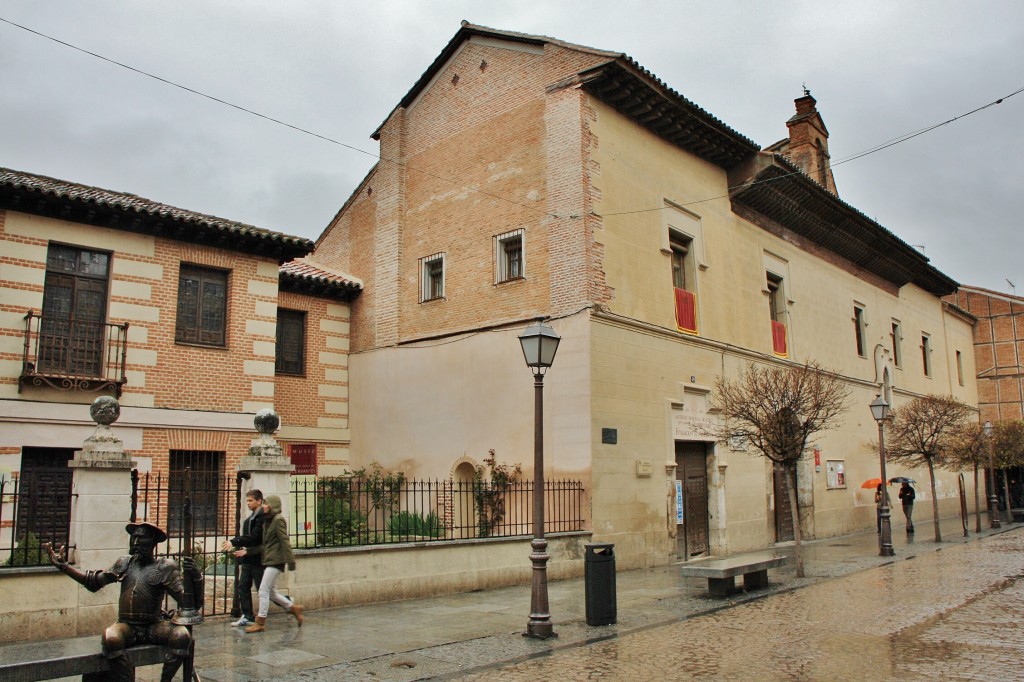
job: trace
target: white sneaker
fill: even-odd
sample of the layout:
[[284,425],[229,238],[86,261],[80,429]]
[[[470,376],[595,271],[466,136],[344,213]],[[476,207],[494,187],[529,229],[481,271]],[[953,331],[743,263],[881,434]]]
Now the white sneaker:
[[244,616],[237,621],[231,623],[231,625],[237,627],[241,627],[250,625],[254,623],[254,621],[246,619]]

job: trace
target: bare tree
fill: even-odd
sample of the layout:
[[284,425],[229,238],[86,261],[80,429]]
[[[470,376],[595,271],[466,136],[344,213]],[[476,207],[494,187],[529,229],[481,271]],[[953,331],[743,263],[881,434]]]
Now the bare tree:
[[947,467],[958,469],[969,468],[973,470],[976,513],[976,523],[975,532],[982,532],[982,508],[980,496],[979,471],[988,463],[988,444],[981,424],[974,421],[965,421],[951,435],[950,442],[946,454]]
[[927,466],[929,474],[936,542],[942,542],[935,478],[935,467],[957,466],[950,456],[954,436],[972,412],[969,406],[951,396],[928,395],[916,398],[892,411],[886,445],[886,459],[910,467]]
[[797,577],[803,577],[804,573],[797,495],[795,485],[797,464],[813,436],[819,432],[839,426],[839,417],[847,409],[850,393],[845,383],[836,375],[812,361],[803,366],[792,367],[755,365],[751,364],[735,379],[719,378],[711,404],[723,415],[722,425],[710,431],[718,441],[742,438],[761,455],[771,460],[776,471],[789,483],[789,504],[793,525]]

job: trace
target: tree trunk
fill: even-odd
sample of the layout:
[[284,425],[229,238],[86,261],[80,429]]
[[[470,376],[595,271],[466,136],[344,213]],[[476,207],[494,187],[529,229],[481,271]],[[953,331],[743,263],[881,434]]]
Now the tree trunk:
[[935,535],[935,542],[942,542],[940,526],[939,507],[937,498],[935,477],[933,460],[929,457],[927,460],[929,474],[932,499],[934,527]]
[[974,462],[974,486],[975,494],[976,516],[976,525],[975,532],[979,534],[982,530],[982,520],[981,522],[982,513],[980,503],[979,480],[979,465],[977,461]]
[[1004,487],[1004,495],[1006,515],[1006,522],[1009,524],[1012,519],[1009,482],[1008,477],[1008,472],[1005,467],[1002,472]]
[[804,578],[804,566],[802,552],[802,534],[799,516],[798,501],[796,479],[796,462],[786,462],[782,467],[789,492],[789,504],[792,517],[794,532],[794,549],[796,569],[796,577],[800,578]]

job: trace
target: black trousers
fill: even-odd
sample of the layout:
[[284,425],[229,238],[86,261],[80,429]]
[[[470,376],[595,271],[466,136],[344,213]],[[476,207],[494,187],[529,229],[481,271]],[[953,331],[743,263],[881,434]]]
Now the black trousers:
[[239,568],[239,580],[236,586],[237,593],[242,616],[248,620],[254,621],[255,617],[255,613],[253,605],[252,591],[254,587],[258,590],[263,578],[264,568],[262,565],[258,565],[245,563],[240,563]]

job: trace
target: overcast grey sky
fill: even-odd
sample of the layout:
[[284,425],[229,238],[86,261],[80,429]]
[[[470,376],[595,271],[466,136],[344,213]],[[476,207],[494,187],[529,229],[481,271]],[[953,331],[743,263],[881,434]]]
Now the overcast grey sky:
[[[460,21],[542,35],[630,55],[673,88],[763,147],[782,138],[803,83],[812,91],[828,128],[834,163],[892,139],[969,112],[1024,87],[1024,1],[862,1],[776,0],[772,2],[595,0],[564,2],[525,0],[487,2],[179,0],[172,2],[3,0],[0,16],[90,51],[356,147],[359,152],[306,135],[172,87],[0,22],[0,165],[137,195],[181,207],[315,239],[373,164],[378,145],[368,138],[458,29]],[[1010,293],[1009,279],[1024,295],[1024,225],[1018,205],[1024,176],[1024,93],[886,150],[834,167],[839,196],[925,252],[935,266],[959,282]]]

